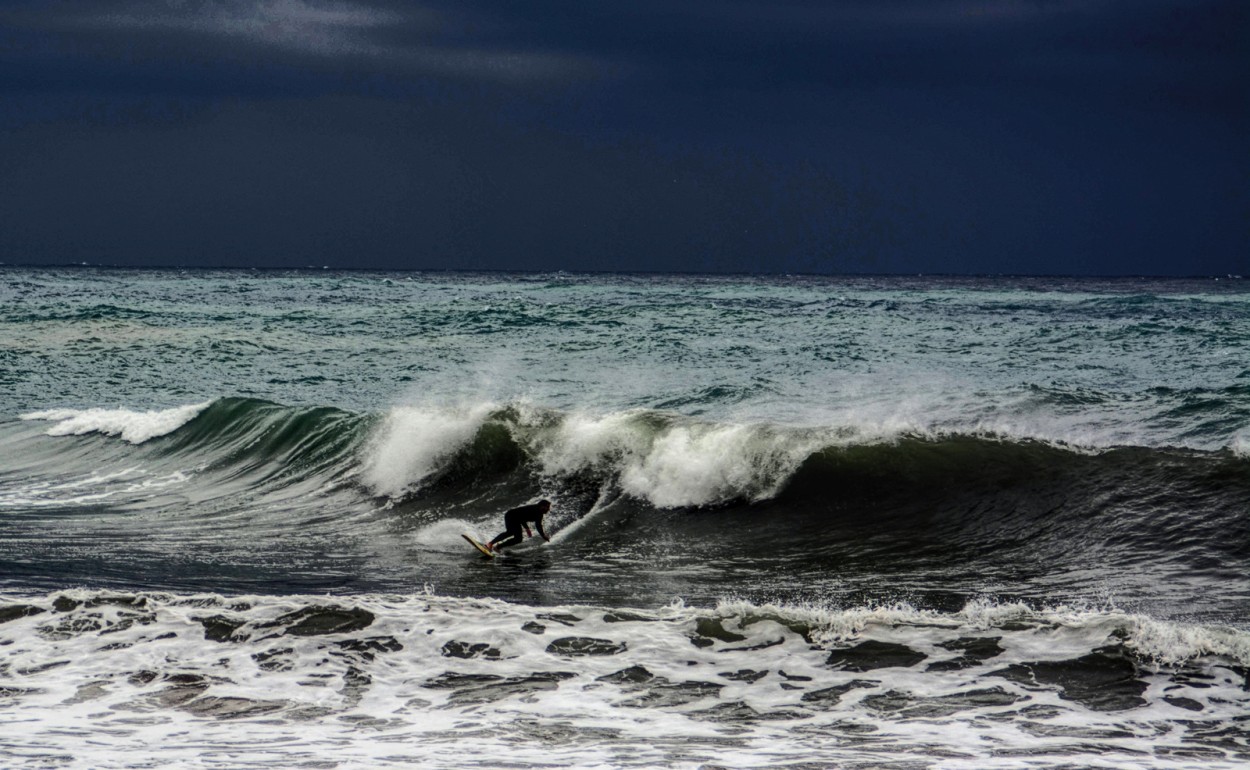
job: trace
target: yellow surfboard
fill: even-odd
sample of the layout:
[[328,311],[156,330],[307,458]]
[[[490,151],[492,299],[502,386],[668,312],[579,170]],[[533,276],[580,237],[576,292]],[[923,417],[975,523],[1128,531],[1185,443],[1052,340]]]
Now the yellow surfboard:
[[495,558],[496,554],[492,551],[484,544],[467,534],[462,534],[462,537],[472,545],[480,552],[484,555],[490,558]]

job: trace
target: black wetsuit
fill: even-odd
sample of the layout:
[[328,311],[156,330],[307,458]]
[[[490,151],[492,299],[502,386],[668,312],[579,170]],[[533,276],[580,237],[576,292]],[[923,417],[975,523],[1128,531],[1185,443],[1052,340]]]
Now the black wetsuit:
[[544,540],[548,539],[543,528],[542,523],[546,511],[542,502],[519,507],[507,511],[504,515],[506,530],[491,541],[491,548],[502,548],[517,544],[523,541],[523,531],[528,528],[526,524],[533,523]]

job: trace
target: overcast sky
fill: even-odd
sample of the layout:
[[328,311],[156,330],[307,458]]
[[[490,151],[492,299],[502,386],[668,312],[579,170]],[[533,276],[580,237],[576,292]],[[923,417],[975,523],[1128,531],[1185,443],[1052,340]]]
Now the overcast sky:
[[481,0],[0,0],[0,260],[6,263],[463,269],[1096,274],[1250,274],[1250,4],[1244,0],[831,0],[825,2]]

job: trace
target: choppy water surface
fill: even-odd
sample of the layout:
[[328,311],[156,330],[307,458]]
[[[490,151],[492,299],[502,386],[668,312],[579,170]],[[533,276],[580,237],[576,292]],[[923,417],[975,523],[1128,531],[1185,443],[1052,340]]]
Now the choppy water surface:
[[[0,739],[6,766],[499,766],[1236,767],[1250,761],[1250,294],[1245,281],[729,278],[630,276],[3,270],[0,296],[0,714],[23,729]],[[542,496],[553,499],[552,540],[491,562],[474,555],[459,534],[495,535],[502,510]]]

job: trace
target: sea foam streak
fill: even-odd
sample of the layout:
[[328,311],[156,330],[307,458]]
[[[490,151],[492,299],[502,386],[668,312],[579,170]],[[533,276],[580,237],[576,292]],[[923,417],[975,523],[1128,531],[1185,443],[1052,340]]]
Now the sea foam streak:
[[185,484],[191,477],[184,471],[174,471],[165,475],[153,476],[140,468],[133,467],[110,473],[96,474],[63,483],[36,482],[8,488],[0,488],[0,508],[72,507],[84,504],[97,503],[104,500],[117,497],[125,499],[141,498],[166,488]]

